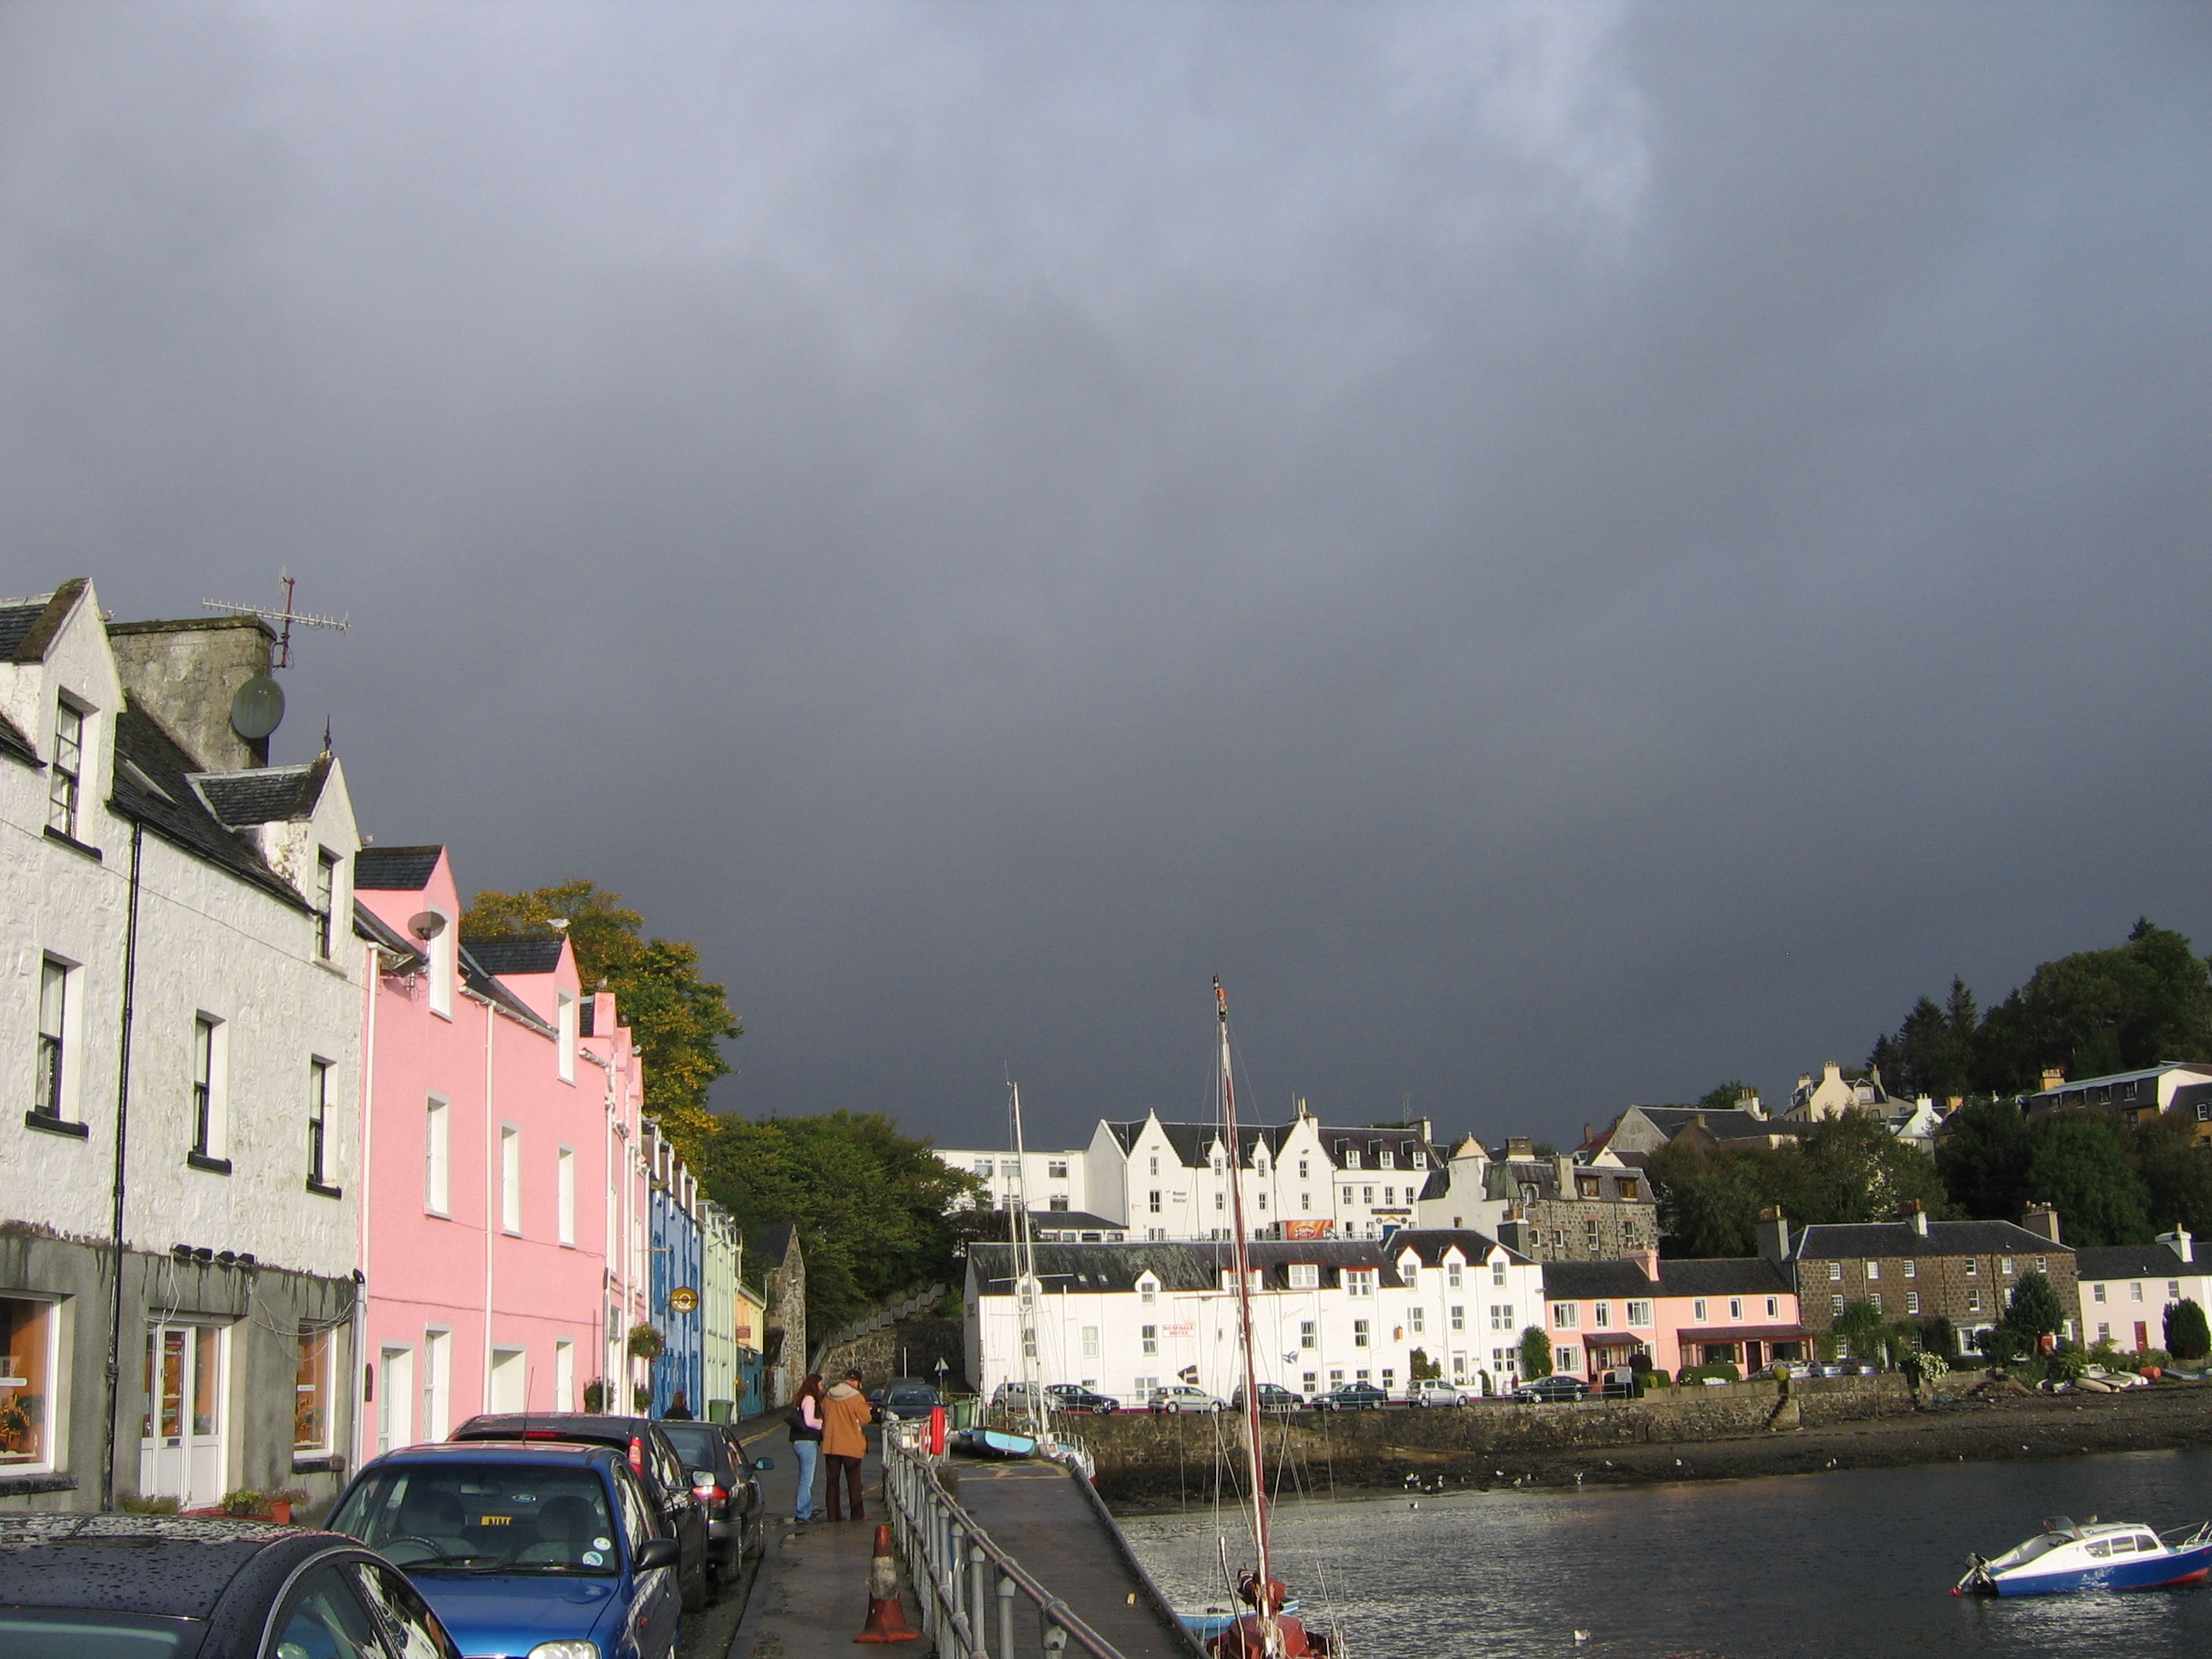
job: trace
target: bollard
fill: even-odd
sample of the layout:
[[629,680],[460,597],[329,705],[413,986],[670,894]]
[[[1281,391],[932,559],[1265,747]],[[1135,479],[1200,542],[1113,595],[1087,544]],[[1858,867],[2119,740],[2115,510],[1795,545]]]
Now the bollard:
[[863,1631],[853,1639],[857,1643],[870,1644],[897,1643],[919,1639],[919,1634],[907,1625],[900,1596],[896,1569],[891,1552],[890,1528],[887,1523],[877,1525],[869,1584],[870,1608]]
[[1012,1577],[1002,1572],[999,1577],[996,1588],[998,1595],[1000,1651],[1002,1659],[1012,1659],[1014,1646],[1015,1598],[1018,1588]]

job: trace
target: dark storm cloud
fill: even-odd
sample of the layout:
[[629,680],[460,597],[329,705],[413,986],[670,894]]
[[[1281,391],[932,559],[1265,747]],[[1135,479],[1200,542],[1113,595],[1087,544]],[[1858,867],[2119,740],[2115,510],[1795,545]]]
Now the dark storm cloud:
[[588,873],[702,946],[750,1027],[721,1103],[750,1111],[870,1107],[962,1140],[994,1131],[1004,1064],[1049,1125],[1205,1103],[1207,975],[1229,981],[1261,1109],[1428,1110],[1450,1128],[1570,1130],[1622,1104],[1856,1058],[1913,995],[1960,971],[1995,993],[2045,956],[2116,939],[2140,910],[2204,937],[2205,702],[2194,666],[2206,592],[2208,33],[2201,9],[1508,7],[115,9],[70,4],[0,9],[0,541],[13,590],[88,570],[125,615],[265,593],[280,562],[356,631],[307,641],[282,749],[331,714],[369,830],[453,842],[469,882],[504,887]]

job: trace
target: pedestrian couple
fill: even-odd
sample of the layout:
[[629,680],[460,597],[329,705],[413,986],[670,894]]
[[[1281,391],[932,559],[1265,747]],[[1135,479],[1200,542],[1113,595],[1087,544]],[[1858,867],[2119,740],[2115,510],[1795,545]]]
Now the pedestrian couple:
[[840,1382],[825,1389],[819,1373],[806,1376],[790,1414],[790,1433],[798,1468],[798,1494],[793,1519],[801,1524],[815,1520],[813,1485],[817,1457],[827,1463],[827,1520],[842,1522],[840,1480],[842,1476],[853,1521],[865,1520],[861,1467],[866,1451],[866,1431],[873,1411],[860,1388],[861,1373],[851,1370]]

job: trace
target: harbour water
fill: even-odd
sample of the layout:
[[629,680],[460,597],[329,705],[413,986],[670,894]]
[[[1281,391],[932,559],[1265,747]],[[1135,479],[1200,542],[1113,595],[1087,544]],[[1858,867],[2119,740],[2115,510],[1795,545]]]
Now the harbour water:
[[[2200,1656],[2212,1653],[2212,1589],[1995,1600],[1948,1595],[1972,1550],[1992,1555],[2027,1537],[2048,1514],[2144,1521],[2160,1531],[2212,1516],[2211,1449],[1568,1492],[1492,1492],[1340,1503],[1288,1501],[1279,1511],[1277,1569],[1320,1624],[1332,1613],[1346,1638],[1345,1659],[1503,1659],[1571,1654],[1601,1659],[1923,1659],[1928,1656]],[[1213,1516],[1194,1510],[1184,1516],[1133,1518],[1122,1523],[1141,1559],[1178,1607],[1224,1601]]]

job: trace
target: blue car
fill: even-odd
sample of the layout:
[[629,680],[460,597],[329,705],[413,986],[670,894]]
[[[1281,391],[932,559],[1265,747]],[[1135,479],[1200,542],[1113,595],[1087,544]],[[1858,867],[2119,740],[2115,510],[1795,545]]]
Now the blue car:
[[656,1534],[659,1522],[650,1498],[621,1452],[610,1447],[555,1443],[469,1442],[422,1445],[389,1454],[365,1466],[348,1488],[326,1525],[374,1548],[404,1572],[465,1654],[501,1654],[539,1659],[669,1659],[676,1648],[681,1614],[677,1540]]

